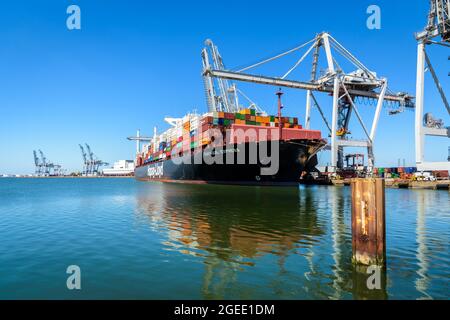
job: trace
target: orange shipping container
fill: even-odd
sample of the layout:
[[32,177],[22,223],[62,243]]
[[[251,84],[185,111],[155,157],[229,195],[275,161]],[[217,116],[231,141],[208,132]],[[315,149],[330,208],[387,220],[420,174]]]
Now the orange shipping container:
[[211,124],[213,123],[213,119],[215,119],[211,116],[206,116],[208,117],[204,117],[202,120],[202,124],[207,123],[207,124]]
[[262,123],[266,123],[270,122],[270,117],[256,116],[256,122]]

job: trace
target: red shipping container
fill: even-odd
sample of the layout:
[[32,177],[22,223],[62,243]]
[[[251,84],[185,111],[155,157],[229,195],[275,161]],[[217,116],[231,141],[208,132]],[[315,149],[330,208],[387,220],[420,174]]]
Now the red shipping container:
[[283,140],[305,139],[308,140],[316,140],[321,139],[321,132],[317,130],[294,129],[289,128],[283,128],[282,136]]
[[445,170],[440,170],[438,171],[433,171],[433,176],[435,176],[437,178],[448,178],[449,176],[449,172]]
[[225,113],[224,116],[225,119],[234,120],[235,118],[235,117],[234,113]]
[[[247,125],[241,125],[233,124],[231,127],[231,133],[233,137],[235,143],[251,142],[255,141],[278,140],[279,138],[279,128],[271,128],[259,126]],[[321,132],[317,130],[294,129],[292,128],[282,128],[282,136],[283,140],[317,140],[321,139]],[[242,130],[244,134],[238,134],[237,130]]]

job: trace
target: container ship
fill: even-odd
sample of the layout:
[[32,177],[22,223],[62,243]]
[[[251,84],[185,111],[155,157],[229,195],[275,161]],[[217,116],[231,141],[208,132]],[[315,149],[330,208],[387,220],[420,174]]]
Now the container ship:
[[166,118],[167,122],[171,124],[171,128],[159,135],[155,134],[150,143],[143,146],[136,157],[135,179],[149,181],[191,183],[255,185],[297,185],[302,177],[316,170],[318,152],[326,145],[326,141],[322,139],[320,131],[304,129],[298,122],[298,118],[281,116],[281,100],[279,99],[279,116],[271,116],[252,108],[242,109],[237,112],[211,112],[201,115],[191,113],[180,119]]

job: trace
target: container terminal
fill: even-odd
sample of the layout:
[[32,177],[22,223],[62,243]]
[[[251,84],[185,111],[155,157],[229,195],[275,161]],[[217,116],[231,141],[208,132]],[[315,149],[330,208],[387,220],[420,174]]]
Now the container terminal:
[[[263,184],[271,182],[346,184],[352,177],[383,177],[393,182],[387,185],[406,187],[425,187],[441,188],[449,185],[450,153],[446,162],[430,162],[426,160],[424,138],[429,135],[450,138],[450,130],[441,119],[437,119],[424,107],[425,71],[429,72],[444,105],[450,115],[449,103],[427,52],[436,47],[450,47],[449,1],[439,2],[431,1],[427,24],[424,30],[415,34],[418,45],[416,96],[401,91],[395,93],[389,88],[388,80],[369,68],[329,33],[324,31],[308,41],[280,54],[236,70],[227,69],[216,45],[208,39],[201,54],[203,68],[202,72],[208,112],[202,115],[189,114],[181,118],[165,118],[172,127],[158,135],[155,129],[152,137],[128,137],[137,142],[135,177],[140,180],[179,181],[186,182]],[[227,171],[225,166],[212,166],[208,168],[202,164],[191,164],[196,153],[203,152],[210,146],[227,151],[230,145],[236,158],[239,148],[247,152],[248,146],[238,145],[249,141],[225,141],[219,145],[214,143],[209,130],[218,129],[223,136],[225,131],[238,131],[267,129],[279,135],[274,139],[282,143],[280,159],[283,166],[280,175],[265,177],[257,173],[260,167],[233,166]],[[376,137],[379,121],[383,107],[389,107],[389,115],[397,115],[408,109],[415,111],[415,133],[416,167],[378,168],[375,164]],[[236,81],[279,87],[278,116],[269,115],[238,88]],[[305,116],[303,125],[297,118],[282,117],[281,91],[282,87],[306,91]],[[300,59],[280,77],[269,74],[262,74],[257,68],[293,54],[300,54]],[[331,164],[323,171],[317,170],[317,154],[325,150],[331,151]],[[311,129],[312,116],[319,116],[323,121],[329,139],[324,139],[318,130]],[[318,94],[331,95],[332,117],[328,118],[323,110],[328,107],[318,103]],[[306,67],[309,72],[309,78],[301,79],[290,77],[294,70],[304,67],[307,61],[311,61]],[[376,106],[370,123],[366,123],[361,116],[361,110],[371,104]],[[362,138],[352,139],[350,121],[356,117],[356,125],[364,134]],[[345,154],[346,148],[366,148],[366,154]],[[175,165],[170,159],[188,157],[191,163]],[[286,146],[293,144],[304,147],[286,151]]]
[[[437,47],[449,48],[450,42],[449,1],[437,2],[431,1],[426,27],[415,35],[418,44],[416,91],[415,95],[390,90],[387,79],[370,69],[328,32],[322,32],[303,44],[269,58],[236,70],[227,69],[217,46],[208,38],[201,53],[203,82],[208,110],[203,114],[191,113],[179,118],[164,118],[171,128],[159,134],[154,127],[153,137],[135,136],[127,139],[136,141],[136,161],[119,160],[112,168],[100,169],[109,165],[94,154],[88,144],[79,145],[84,165],[78,175],[87,177],[135,175],[140,180],[181,181],[186,182],[263,184],[288,183],[348,185],[350,179],[357,177],[381,177],[387,179],[387,186],[440,189],[449,187],[450,146],[447,161],[427,162],[425,137],[430,136],[450,138],[450,129],[442,119],[435,118],[425,105],[424,100],[426,79],[425,74],[430,72],[430,79],[439,93],[443,107],[450,115],[450,108],[446,95],[431,61],[430,52]],[[389,116],[399,115],[407,109],[415,111],[415,136],[416,166],[377,167],[375,163],[376,135],[383,107],[389,108]],[[174,165],[172,159],[190,157],[191,163],[199,150],[202,154],[208,148],[232,148],[236,162],[239,149],[247,153],[253,143],[258,150],[260,132],[268,132],[269,136],[262,141],[276,141],[281,144],[280,151],[281,167],[279,173],[268,177],[257,173],[267,165],[244,166],[238,164],[230,166]],[[237,86],[237,82],[245,82],[278,88],[278,115],[270,115],[254,102]],[[284,107],[281,101],[282,87],[306,91],[304,120],[282,114]],[[43,151],[33,151],[36,177],[67,176],[67,169],[46,159]],[[300,54],[300,59],[280,76],[260,73],[259,67],[294,54]],[[327,151],[331,152],[331,162],[325,167],[318,167],[317,154]],[[360,111],[369,105],[374,105],[375,109],[370,123],[364,122]],[[325,94],[331,97],[331,117],[327,116],[327,105],[319,105],[318,94]],[[245,136],[250,132],[256,132],[257,138],[252,141],[236,141],[239,131]],[[311,120],[314,115],[322,120],[325,130],[321,132],[318,128],[311,128]],[[292,78],[293,72],[303,67],[303,74],[310,74],[307,79]],[[346,148],[366,148],[366,153],[348,154]],[[354,139],[351,132],[356,128],[364,133],[362,138]],[[220,133],[221,146],[214,142],[213,130]],[[235,141],[226,140],[225,131],[230,131]]]
[[[359,38],[351,45],[326,31],[317,34],[312,29],[320,17],[311,17],[309,40],[265,59],[242,58],[243,46],[227,43],[225,32],[220,40],[230,59],[225,60],[213,40],[206,40],[204,46],[193,45],[198,54],[198,67],[189,66],[204,88],[206,108],[200,111],[183,110],[166,114],[166,106],[184,104],[183,90],[192,91],[182,77],[177,77],[179,92],[169,101],[163,91],[160,98],[143,88],[149,102],[167,101],[163,108],[147,110],[137,105],[139,126],[153,126],[158,113],[167,125],[129,138],[133,155],[110,159],[90,141],[79,145],[80,136],[72,144],[75,172],[67,174],[67,166],[54,157],[50,143],[33,152],[35,173],[28,179],[0,179],[3,244],[12,249],[0,258],[4,270],[0,285],[10,289],[2,295],[7,299],[194,299],[184,305],[204,300],[237,299],[256,301],[260,299],[313,299],[344,300],[448,299],[449,261],[449,157],[425,139],[429,135],[448,142],[446,82],[438,81],[443,74],[433,50],[450,46],[449,25],[450,0],[431,1],[427,27],[416,35],[417,51],[409,49],[396,52],[398,60],[409,57],[410,61],[378,61],[387,48],[365,49]],[[147,64],[175,61],[162,49],[159,59],[149,59],[144,49],[139,52],[131,42],[126,51],[143,53],[137,69],[143,75]],[[95,141],[116,141],[104,138],[100,123],[91,121],[82,134],[102,131]],[[123,114],[111,112],[115,118],[105,118],[113,136],[119,135],[114,119],[123,124]],[[402,30],[402,48],[415,45],[411,30]],[[416,158],[396,159],[415,144]],[[417,80],[415,93],[411,75],[417,52]],[[257,98],[258,92],[247,89],[263,85],[265,99]],[[128,96],[127,91],[101,90],[108,95]],[[154,49],[139,37],[133,37],[137,46]],[[128,103],[147,104],[144,98],[122,100]],[[336,26],[341,28],[351,22],[336,18]],[[385,127],[382,117],[390,119],[395,130]],[[141,12],[132,8],[132,26]],[[178,28],[172,28],[166,40],[178,35]],[[108,103],[88,94],[83,99]],[[55,92],[53,78],[49,77],[49,89]],[[428,100],[430,89],[435,90],[433,100]],[[195,34],[188,42],[202,41]],[[68,144],[71,138],[62,136],[60,140]],[[265,51],[252,48],[256,56]],[[112,59],[117,52],[108,49]],[[399,145],[405,139],[409,148]],[[102,88],[88,86],[93,92]],[[128,26],[121,24],[120,33]]]
[[[35,170],[34,175],[18,175],[15,177],[31,177],[29,178],[38,177],[125,177],[134,176],[135,165],[133,160],[117,160],[112,167],[108,167],[109,163],[102,160],[97,157],[92,150],[89,144],[85,143],[84,146],[80,144],[79,145],[81,152],[83,162],[82,163],[82,170],[78,172],[73,172],[69,174],[61,165],[53,163],[47,159],[42,150],[33,151]],[[12,177],[8,175],[2,175],[2,177]],[[102,169],[102,167],[107,167],[107,168]]]

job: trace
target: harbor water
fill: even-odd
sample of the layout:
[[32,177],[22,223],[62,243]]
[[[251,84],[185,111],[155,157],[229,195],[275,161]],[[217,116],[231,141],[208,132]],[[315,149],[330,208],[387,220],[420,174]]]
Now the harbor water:
[[[317,186],[301,186],[297,188],[285,188],[171,184],[138,182],[132,179],[18,179],[3,178],[0,182],[0,299],[315,299],[450,299],[450,198],[449,191],[386,189],[387,270],[383,274],[384,284],[380,290],[369,290],[364,286],[367,273],[351,264],[351,200],[349,187]],[[81,290],[68,290],[66,268],[75,264],[81,269]]]

